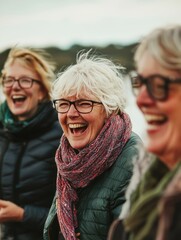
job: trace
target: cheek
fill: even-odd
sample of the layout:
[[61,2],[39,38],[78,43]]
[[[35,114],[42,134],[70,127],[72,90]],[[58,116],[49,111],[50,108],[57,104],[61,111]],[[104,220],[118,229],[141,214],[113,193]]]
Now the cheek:
[[59,113],[58,114],[58,118],[60,125],[61,123],[61,117]]
[[6,96],[10,94],[10,89],[3,88],[3,92]]
[[167,123],[168,124],[167,127],[165,134],[167,133],[167,135],[169,139],[169,142],[173,137],[174,139],[178,138],[177,141],[180,141],[181,137],[181,121],[180,106],[180,102],[178,101],[170,101],[166,103],[168,104],[161,104],[160,102],[159,108],[163,114],[165,114],[168,120]]
[[181,100],[179,101],[170,101],[166,103],[158,103],[158,105],[157,105],[161,112],[167,116],[170,121],[176,122],[178,123],[179,121],[181,125],[181,119],[180,108],[180,104]]
[[58,117],[59,123],[62,127],[62,129],[65,125],[65,116],[62,114],[58,113]]
[[39,100],[41,101],[46,97],[47,93],[43,87],[40,87],[38,90]]
[[89,119],[89,124],[90,122],[94,130],[98,133],[99,133],[106,121],[106,116],[105,112],[101,111],[101,112],[93,117],[94,118]]
[[170,125],[172,126],[173,130],[175,133],[176,134],[181,136],[181,114],[174,112],[176,113],[170,114]]

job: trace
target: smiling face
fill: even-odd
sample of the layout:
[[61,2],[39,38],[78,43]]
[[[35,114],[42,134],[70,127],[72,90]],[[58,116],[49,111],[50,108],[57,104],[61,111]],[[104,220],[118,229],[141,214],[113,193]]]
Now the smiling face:
[[[181,159],[181,113],[180,109],[181,99],[181,84],[171,84],[169,87],[169,93],[168,98],[164,101],[158,101],[151,99],[146,89],[145,85],[142,86],[139,94],[137,98],[137,104],[140,109],[143,113],[147,122],[148,143],[147,150],[159,156],[162,161],[164,161],[167,166],[173,167],[176,162]],[[138,73],[145,78],[151,75],[155,74],[159,74],[164,76],[173,79],[181,78],[181,73],[176,71],[170,70],[164,68],[149,55],[145,53],[140,60],[138,64]]]
[[[25,120],[33,116],[37,110],[39,102],[41,102],[44,97],[45,94],[42,85],[38,83],[34,82],[33,83],[32,87],[27,89],[24,89],[20,87],[17,81],[16,81],[11,88],[7,88],[5,87],[4,86],[3,91],[6,97],[7,103],[10,109],[10,110],[17,120],[21,120],[19,121]],[[39,79],[39,77],[37,73],[33,71],[31,70],[33,69],[24,66],[20,61],[16,60],[11,64],[11,65],[7,67],[6,72],[6,77],[12,77],[18,79],[22,77],[27,77],[35,79]]]
[[[105,122],[106,118],[106,113],[104,107],[100,104],[98,105],[94,104],[92,112],[86,114],[82,114],[78,112],[72,104],[68,112],[63,114],[59,113],[58,112],[58,116],[59,122],[70,144],[73,148],[78,150],[83,148],[86,146],[95,139],[101,130]],[[77,98],[75,97],[68,97],[70,98],[66,98],[66,100],[73,101],[77,100]],[[83,99],[92,100],[96,100],[92,97],[93,98],[88,97],[82,96]],[[81,99],[81,95],[80,98],[78,99]]]

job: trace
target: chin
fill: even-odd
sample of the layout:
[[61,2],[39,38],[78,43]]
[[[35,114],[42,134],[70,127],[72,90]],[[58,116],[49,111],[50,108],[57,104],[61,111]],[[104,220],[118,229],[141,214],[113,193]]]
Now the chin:
[[71,147],[77,150],[81,150],[82,149],[86,146],[81,144],[70,143]]
[[159,155],[165,151],[166,147],[162,145],[159,146],[159,142],[158,145],[156,141],[153,143],[148,142],[150,143],[148,143],[146,149],[147,147],[147,151],[159,156]]

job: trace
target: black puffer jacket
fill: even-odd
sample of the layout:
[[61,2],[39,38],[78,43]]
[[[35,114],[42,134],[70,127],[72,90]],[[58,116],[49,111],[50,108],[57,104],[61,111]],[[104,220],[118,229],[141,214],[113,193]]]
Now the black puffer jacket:
[[56,165],[54,159],[55,152],[59,144],[60,138],[62,134],[57,118],[57,115],[52,107],[51,101],[42,105],[37,114],[27,125],[14,132],[4,128],[2,122],[0,122],[0,199],[11,201],[25,209],[24,218],[22,222],[10,222],[1,224],[0,237],[1,240],[41,240],[42,238],[43,227],[55,192],[56,182]]

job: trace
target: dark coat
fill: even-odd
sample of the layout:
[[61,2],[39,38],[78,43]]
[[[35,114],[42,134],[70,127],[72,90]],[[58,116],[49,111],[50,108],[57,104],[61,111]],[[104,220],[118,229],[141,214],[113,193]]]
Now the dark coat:
[[[138,151],[137,144],[140,143],[140,139],[136,134],[132,133],[131,137],[126,144],[118,158],[113,165],[98,177],[93,180],[89,185],[82,189],[78,189],[78,201],[77,205],[78,219],[78,223],[79,227],[75,231],[80,233],[80,240],[106,240],[109,228],[114,219],[118,218],[123,204],[125,201],[125,191],[127,187],[132,174],[132,160],[137,157]],[[59,228],[57,220],[56,209],[56,198],[55,198],[52,205],[50,212],[45,225],[44,234],[44,239],[46,240],[65,239],[60,235],[58,239]]]
[[[176,240],[180,239],[181,233],[181,161],[172,169],[169,169],[162,161],[151,154],[151,164],[145,172],[145,160],[144,158],[140,161],[139,168],[135,168],[131,182],[132,185],[133,180],[138,184],[136,188],[133,188],[128,199],[130,206],[126,216],[123,220],[118,219],[111,225],[108,240],[157,240],[155,239],[164,240]],[[139,177],[137,170],[142,174]]]
[[59,144],[62,131],[58,122],[57,115],[52,106],[51,102],[44,104],[45,105],[34,118],[30,121],[27,126],[21,128],[18,132],[14,133],[7,129],[4,129],[0,123],[0,199],[7,200],[12,202],[20,206],[25,210],[23,222],[13,222],[3,223],[1,226],[1,240],[42,240],[43,227],[55,192],[56,184],[56,166],[54,158],[56,150]]

